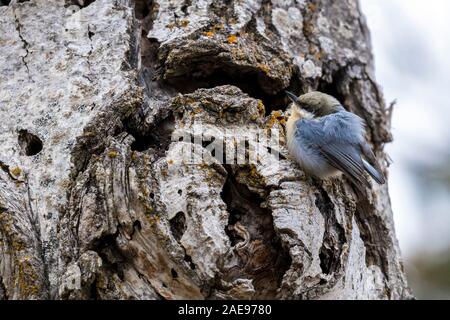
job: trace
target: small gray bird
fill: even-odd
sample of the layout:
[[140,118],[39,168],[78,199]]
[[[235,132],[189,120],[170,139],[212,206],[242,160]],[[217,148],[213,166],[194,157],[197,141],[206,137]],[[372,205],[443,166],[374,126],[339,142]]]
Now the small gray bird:
[[378,184],[384,184],[385,180],[374,154],[365,139],[365,125],[363,120],[353,113],[346,111],[339,101],[332,96],[319,92],[311,92],[298,97],[286,90],[287,95],[293,102],[291,114],[286,124],[287,146],[291,155],[304,171],[317,177],[323,179],[342,173],[352,182],[359,191],[363,190],[362,185],[369,186],[368,178],[363,172],[367,172]]

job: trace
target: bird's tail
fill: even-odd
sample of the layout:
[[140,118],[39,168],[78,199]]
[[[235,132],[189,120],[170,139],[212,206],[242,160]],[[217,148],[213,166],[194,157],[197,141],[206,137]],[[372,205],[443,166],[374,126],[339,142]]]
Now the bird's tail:
[[367,162],[366,160],[362,159],[363,164],[365,169],[374,180],[379,184],[383,184],[385,183],[385,179],[382,173],[380,172]]

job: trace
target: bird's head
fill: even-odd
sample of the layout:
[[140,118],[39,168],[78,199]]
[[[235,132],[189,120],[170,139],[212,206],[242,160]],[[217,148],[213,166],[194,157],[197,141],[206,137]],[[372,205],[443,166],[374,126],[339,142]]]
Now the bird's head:
[[294,105],[311,113],[316,117],[320,117],[335,113],[344,109],[341,104],[337,99],[332,96],[318,91],[312,92],[307,93],[298,97],[292,93],[286,90],[286,93],[290,99],[294,102]]

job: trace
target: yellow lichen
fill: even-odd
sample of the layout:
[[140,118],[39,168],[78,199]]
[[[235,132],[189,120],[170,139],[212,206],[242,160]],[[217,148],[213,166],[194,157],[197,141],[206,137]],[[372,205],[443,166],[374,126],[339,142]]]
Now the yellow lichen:
[[19,167],[16,167],[12,169],[11,168],[10,172],[13,176],[17,177],[20,176],[20,175],[22,171]]
[[270,70],[268,66],[267,65],[263,63],[259,63],[258,65],[259,69],[261,69],[265,74],[269,74]]
[[154,208],[152,206],[148,205],[144,205],[145,212],[144,212],[146,216],[153,214],[154,212]]
[[272,114],[269,118],[267,122],[267,126],[270,128],[274,126],[273,125],[277,122],[277,118]]
[[174,163],[174,160],[170,159],[166,161],[168,162],[167,163],[170,165]]
[[209,165],[205,163],[200,163],[202,164],[197,164],[197,167],[200,169],[204,170],[209,168],[210,167]]
[[159,222],[160,221],[160,217],[157,215],[146,215],[146,219],[147,221],[150,225],[151,226]]
[[314,11],[318,10],[317,9],[317,5],[313,3],[309,3],[308,5],[308,9],[313,12]]
[[323,56],[323,52],[321,51],[317,52],[314,54],[315,59],[317,60],[321,60]]
[[237,39],[237,35],[233,35],[235,34],[228,36],[227,41],[229,44],[233,44],[237,42],[238,38]]
[[195,108],[194,108],[192,112],[194,113],[192,114],[198,114],[202,112],[202,108],[198,107],[197,107]]
[[251,177],[255,178],[259,178],[260,176],[255,165],[251,164],[253,165],[250,165],[250,172],[249,172]]
[[212,31],[206,31],[208,32],[205,32],[202,34],[208,37],[211,38],[214,36],[214,32]]
[[108,153],[108,157],[112,158],[116,158],[118,156],[118,152],[114,150],[110,150]]
[[15,252],[19,252],[24,250],[25,249],[25,245],[21,242],[16,241],[12,241],[11,244],[11,248],[14,249]]
[[143,187],[142,190],[141,190],[144,197],[147,198],[149,195],[150,194],[147,188]]
[[16,281],[23,296],[28,297],[36,296],[39,292],[39,288],[36,282],[38,278],[38,276],[31,262],[26,259],[21,260],[17,261],[18,269],[16,275]]
[[243,181],[247,181],[245,182],[252,186],[258,187],[262,186],[266,184],[264,176],[261,175],[258,171],[257,167],[253,164],[243,166],[243,171],[240,171],[240,175]]
[[196,100],[190,97],[187,97],[184,99],[184,103],[187,104],[193,104],[197,101]]
[[228,18],[228,23],[229,25],[233,25],[237,23],[236,19],[234,18],[230,18],[229,20]]
[[151,226],[156,223],[160,221],[160,217],[159,215],[151,205],[147,203],[144,203],[143,206],[144,211],[143,211],[145,218],[150,225]]
[[187,20],[181,20],[180,24],[182,28],[183,27],[187,27],[189,23],[189,21]]
[[274,111],[272,113],[267,121],[267,127],[271,128],[274,124],[278,123],[282,125],[284,125],[286,122],[285,118],[280,111]]
[[261,115],[265,114],[265,107],[262,101],[260,100],[258,100],[257,108],[258,110]]
[[71,180],[69,179],[63,179],[57,184],[60,186],[65,189],[69,188],[71,184]]
[[222,30],[223,28],[223,24],[217,24],[213,26],[212,29],[212,30],[216,32]]
[[278,118],[282,116],[280,111],[274,111],[273,114],[274,117]]
[[314,45],[310,45],[309,48],[309,54],[315,56],[319,53],[319,49],[315,46]]

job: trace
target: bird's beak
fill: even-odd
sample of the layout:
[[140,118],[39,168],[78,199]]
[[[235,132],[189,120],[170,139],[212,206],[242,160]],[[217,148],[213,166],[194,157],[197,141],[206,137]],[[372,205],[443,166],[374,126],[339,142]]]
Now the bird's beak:
[[292,102],[297,103],[298,103],[298,98],[295,94],[291,93],[293,92],[285,91],[286,95],[289,97]]

